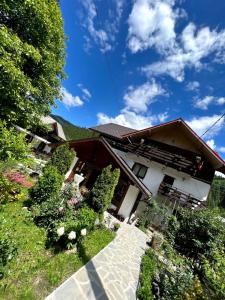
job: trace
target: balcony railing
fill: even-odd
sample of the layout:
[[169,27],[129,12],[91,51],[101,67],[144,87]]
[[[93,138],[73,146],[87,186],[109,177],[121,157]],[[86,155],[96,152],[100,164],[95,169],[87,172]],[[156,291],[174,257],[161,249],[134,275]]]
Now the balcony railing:
[[174,204],[174,207],[179,205],[185,207],[189,208],[194,209],[204,206],[201,200],[200,200],[196,198],[190,194],[188,194],[181,190],[163,182],[162,182],[159,187],[158,192],[161,195],[165,196],[168,200]]

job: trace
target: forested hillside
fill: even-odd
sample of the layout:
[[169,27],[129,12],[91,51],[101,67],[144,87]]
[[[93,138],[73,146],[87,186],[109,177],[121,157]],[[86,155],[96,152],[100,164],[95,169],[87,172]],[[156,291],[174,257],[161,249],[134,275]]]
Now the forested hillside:
[[208,203],[210,207],[219,207],[225,209],[225,178],[215,176],[208,199]]
[[66,136],[67,140],[74,140],[98,136],[99,135],[95,132],[89,129],[77,126],[71,123],[60,116],[54,115],[52,114],[51,116],[58,122],[62,125],[64,132]]

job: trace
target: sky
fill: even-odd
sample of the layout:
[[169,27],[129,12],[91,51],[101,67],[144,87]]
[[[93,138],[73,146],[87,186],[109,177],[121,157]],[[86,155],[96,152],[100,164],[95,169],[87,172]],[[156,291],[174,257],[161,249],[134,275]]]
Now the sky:
[[[225,112],[225,0],[133,0],[61,0],[60,3],[64,24],[65,33],[67,37],[66,46],[66,59],[65,72],[67,77],[62,83],[61,91],[62,101],[56,101],[57,107],[52,109],[53,113],[61,116],[75,124],[84,127],[90,127],[111,122],[133,128],[140,129],[182,117],[200,136]],[[206,142],[225,159],[225,117],[203,136]]]

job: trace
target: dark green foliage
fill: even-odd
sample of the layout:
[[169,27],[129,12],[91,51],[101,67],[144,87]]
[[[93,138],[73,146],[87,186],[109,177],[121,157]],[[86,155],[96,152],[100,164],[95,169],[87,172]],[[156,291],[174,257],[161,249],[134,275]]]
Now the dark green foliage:
[[224,178],[216,176],[215,177],[213,181],[209,195],[207,200],[209,207],[213,208],[217,207],[225,209],[225,178]]
[[35,186],[33,187],[29,190],[29,194],[31,199],[34,204],[39,204],[50,199],[53,199],[58,196],[63,182],[64,176],[60,175],[58,172],[57,168],[53,166],[49,166],[45,168],[44,169],[43,174],[39,179]]
[[59,146],[54,150],[54,151],[47,165],[51,165],[57,168],[58,172],[63,175],[65,175],[67,171],[68,171],[73,160],[75,156],[75,153],[73,149],[70,149],[68,144],[64,144]]
[[0,80],[1,84],[0,89],[0,101],[1,105],[0,118],[6,120],[8,124],[15,123],[27,127],[31,126],[36,123],[40,116],[50,113],[50,108],[54,103],[55,99],[60,97],[60,92],[61,80],[64,76],[63,72],[64,62],[64,39],[63,24],[59,4],[57,0],[31,0],[27,1],[21,0],[2,0],[0,4]]
[[115,189],[118,183],[119,178],[120,174],[120,170],[118,169],[112,170],[111,164],[103,169],[101,173],[98,177],[91,192],[90,199],[91,197],[91,202],[95,210],[101,214],[102,213],[106,210],[111,202],[112,198],[113,198]]
[[210,210],[192,211],[187,209],[181,211],[179,217],[178,215],[179,226],[172,224],[171,223],[167,231],[174,236],[175,247],[183,254],[187,256],[195,259],[199,259],[203,255],[208,256],[214,247],[222,247],[225,240],[225,230],[224,225],[217,214]]
[[1,279],[4,273],[7,263],[14,258],[17,252],[15,244],[10,238],[10,237],[1,233],[0,234],[0,279]]
[[55,115],[51,115],[54,119],[62,125],[67,140],[75,140],[87,138],[95,137],[99,136],[99,134],[89,129],[77,126],[71,123],[60,116]]
[[145,255],[143,256],[141,264],[140,277],[140,285],[137,292],[138,298],[141,300],[151,300],[155,299],[153,293],[152,282],[156,272],[157,265],[154,254],[153,253],[151,249],[150,249],[148,250],[147,250]]

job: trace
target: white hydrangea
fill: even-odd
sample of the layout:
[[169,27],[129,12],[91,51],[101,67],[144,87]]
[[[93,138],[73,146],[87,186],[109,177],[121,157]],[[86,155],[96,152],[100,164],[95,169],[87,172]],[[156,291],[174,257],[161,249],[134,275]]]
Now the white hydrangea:
[[98,218],[96,219],[94,224],[96,225],[100,225],[98,224],[100,223]]
[[59,237],[63,235],[65,230],[64,227],[61,227],[57,229],[57,233]]
[[85,228],[81,230],[81,234],[82,236],[86,236],[87,232],[86,228]]
[[68,235],[68,239],[70,240],[74,240],[76,237],[76,232],[75,231],[71,231]]

